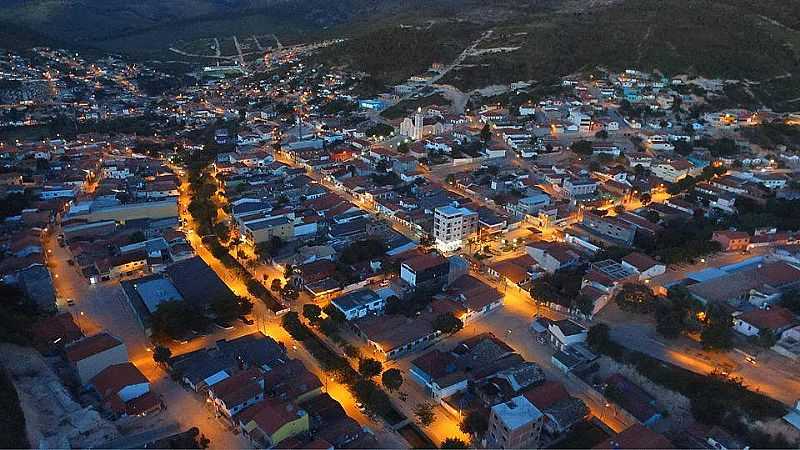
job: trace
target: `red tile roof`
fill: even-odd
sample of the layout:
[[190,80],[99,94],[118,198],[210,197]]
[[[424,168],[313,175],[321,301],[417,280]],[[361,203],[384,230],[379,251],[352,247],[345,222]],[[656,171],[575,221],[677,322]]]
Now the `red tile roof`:
[[594,449],[670,449],[674,447],[670,441],[662,435],[651,430],[643,425],[637,423],[625,430],[595,446]]
[[223,401],[228,408],[241,404],[263,392],[260,382],[263,373],[257,368],[251,368],[237,373],[226,379],[221,381],[209,389],[213,395]]
[[527,399],[539,409],[542,410],[562,400],[569,398],[570,396],[562,384],[558,382],[548,380],[543,384],[535,387],[527,391],[523,394]]
[[91,380],[91,383],[100,395],[105,399],[115,395],[125,387],[138,384],[149,383],[149,380],[132,363],[128,362],[127,363],[111,365],[100,372]]
[[746,312],[738,316],[739,319],[755,326],[760,329],[778,330],[793,325],[796,321],[793,313],[787,309],[779,306],[775,306],[768,310],[757,309]]
[[404,261],[403,264],[407,266],[416,273],[437,266],[446,262],[446,259],[438,253],[430,253],[420,256],[414,257]]
[[295,420],[299,417],[297,408],[288,403],[283,403],[270,399],[266,399],[253,407],[258,408],[258,410],[251,420],[255,421],[259,428],[267,434],[271,435],[285,425]]
[[68,360],[72,362],[77,362],[94,355],[113,348],[123,344],[120,340],[107,333],[100,333],[76,342],[66,348],[66,355]]

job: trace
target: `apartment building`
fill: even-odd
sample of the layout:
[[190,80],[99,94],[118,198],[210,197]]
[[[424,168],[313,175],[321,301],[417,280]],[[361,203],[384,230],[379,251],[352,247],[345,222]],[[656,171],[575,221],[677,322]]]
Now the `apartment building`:
[[478,213],[466,208],[458,208],[451,206],[437,207],[434,212],[434,237],[437,248],[443,252],[450,252],[462,247],[463,243],[468,237],[476,232],[478,227]]

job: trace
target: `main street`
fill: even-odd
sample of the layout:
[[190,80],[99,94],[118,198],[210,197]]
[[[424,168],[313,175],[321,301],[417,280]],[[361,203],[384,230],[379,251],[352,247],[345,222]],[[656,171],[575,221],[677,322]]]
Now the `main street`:
[[[197,226],[187,208],[191,199],[188,182],[185,176],[181,178],[179,202],[179,210],[188,239],[195,251],[215,272],[234,293],[253,300],[253,310],[251,314],[255,320],[254,326],[247,326],[238,321],[237,322],[230,338],[249,333],[259,331],[265,335],[285,344],[289,356],[299,360],[322,381],[325,389],[331,397],[340,403],[350,417],[373,430],[378,440],[388,448],[398,448],[408,446],[397,434],[385,427],[383,423],[372,419],[364,414],[357,408],[355,399],[346,387],[325,374],[314,357],[305,350],[301,343],[296,343],[281,326],[279,318],[259,299],[249,294],[244,281],[232,270],[228,268],[209,251],[195,231]],[[195,339],[173,351],[175,355],[181,354],[212,345],[214,341],[206,339]],[[298,309],[301,302],[295,302]]]

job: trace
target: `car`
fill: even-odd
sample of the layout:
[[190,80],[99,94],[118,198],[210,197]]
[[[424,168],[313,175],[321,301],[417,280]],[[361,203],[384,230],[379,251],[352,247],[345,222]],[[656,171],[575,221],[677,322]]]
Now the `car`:
[[355,405],[358,410],[363,413],[367,410],[366,409],[364,405],[360,402],[356,402]]
[[749,356],[745,358],[746,361],[755,366],[759,365],[758,364],[757,360],[753,357],[751,356]]
[[68,306],[71,307],[75,306],[75,304],[74,299],[70,298],[67,298],[65,301]]
[[240,316],[239,318],[244,324],[248,325],[252,325],[256,322],[250,318],[246,316]]
[[74,260],[70,259],[68,260],[67,261],[68,265],[74,266],[75,264]]

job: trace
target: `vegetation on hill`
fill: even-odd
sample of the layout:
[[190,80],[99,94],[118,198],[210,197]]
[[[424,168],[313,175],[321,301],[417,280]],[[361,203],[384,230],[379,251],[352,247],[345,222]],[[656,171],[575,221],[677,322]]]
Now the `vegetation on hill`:
[[540,80],[553,74],[566,75],[583,69],[604,66],[614,69],[639,68],[660,70],[667,74],[692,73],[705,76],[762,80],[798,70],[800,33],[781,22],[794,23],[800,19],[796,6],[770,1],[768,9],[762,9],[761,2],[705,0],[627,0],[618,4],[582,15],[566,14],[533,16],[523,24],[499,27],[491,40],[482,46],[513,47],[519,46],[519,50],[470,58],[465,62],[471,65],[450,73],[446,80],[467,90],[493,84],[506,84],[521,80]]

